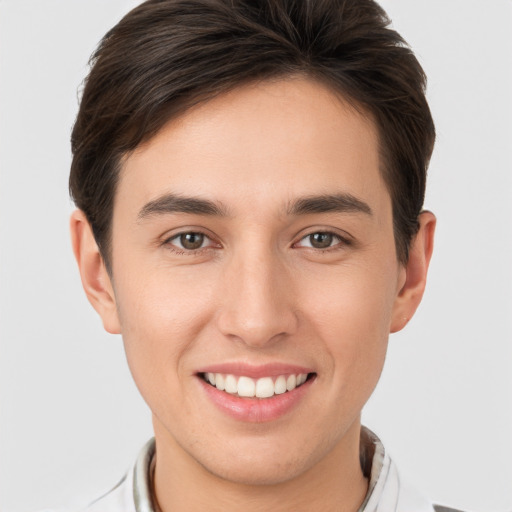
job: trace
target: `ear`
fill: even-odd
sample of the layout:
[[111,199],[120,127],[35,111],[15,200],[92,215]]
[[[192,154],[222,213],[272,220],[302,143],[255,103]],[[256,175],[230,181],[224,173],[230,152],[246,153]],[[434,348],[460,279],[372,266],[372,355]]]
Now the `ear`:
[[113,334],[120,334],[121,330],[117,310],[113,286],[90,226],[84,213],[79,209],[72,213],[70,220],[70,228],[73,251],[78,265],[83,287],[89,301],[100,316],[106,331]]
[[434,215],[428,211],[423,211],[419,217],[419,229],[411,244],[409,254],[409,259],[407,263],[401,270],[401,280],[403,284],[400,289],[394,304],[390,329],[391,333],[399,331],[407,324],[414,314],[421,301],[425,288],[428,269],[432,254],[436,219]]

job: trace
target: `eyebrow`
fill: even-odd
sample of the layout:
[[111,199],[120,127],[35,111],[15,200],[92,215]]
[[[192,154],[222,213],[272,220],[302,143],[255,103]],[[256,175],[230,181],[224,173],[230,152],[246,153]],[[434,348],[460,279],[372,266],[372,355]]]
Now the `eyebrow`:
[[[170,193],[161,196],[145,204],[138,214],[138,219],[142,220],[155,215],[174,213],[184,213],[200,215],[227,217],[228,213],[224,205],[210,200],[193,197],[187,197]],[[344,213],[363,213],[371,216],[373,212],[368,204],[348,193],[340,193],[336,194],[327,194],[303,197],[292,202],[287,209],[287,214],[292,216],[333,212]]]
[[299,215],[334,212],[343,213],[363,213],[372,216],[373,212],[369,205],[351,194],[345,193],[340,193],[336,194],[329,194],[310,196],[298,199],[292,202],[288,209],[288,215]]
[[192,197],[186,197],[170,193],[161,196],[145,204],[138,214],[138,219],[141,220],[154,215],[172,213],[184,213],[211,216],[227,216],[227,210],[222,204],[204,199]]

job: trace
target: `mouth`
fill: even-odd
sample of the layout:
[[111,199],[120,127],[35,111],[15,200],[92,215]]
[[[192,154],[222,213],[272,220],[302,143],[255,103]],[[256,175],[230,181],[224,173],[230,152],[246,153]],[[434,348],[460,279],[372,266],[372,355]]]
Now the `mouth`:
[[316,373],[292,373],[273,376],[265,376],[258,378],[254,378],[244,375],[239,375],[209,372],[202,372],[197,375],[208,384],[216,389],[232,396],[241,398],[264,399],[272,398],[277,395],[284,395],[293,391],[315,378]]
[[256,423],[262,423],[274,421],[285,417],[302,404],[312,392],[317,375],[311,368],[278,362],[259,365],[253,365],[242,362],[225,362],[227,363],[214,364],[198,369],[195,375],[208,401],[214,405],[222,412],[239,422]]

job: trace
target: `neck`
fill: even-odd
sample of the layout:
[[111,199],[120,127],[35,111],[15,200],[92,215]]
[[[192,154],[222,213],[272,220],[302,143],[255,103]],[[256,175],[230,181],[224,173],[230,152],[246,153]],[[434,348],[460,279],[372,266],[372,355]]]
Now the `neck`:
[[368,489],[368,482],[362,472],[359,455],[360,425],[358,420],[347,432],[336,446],[320,460],[302,473],[289,479],[277,483],[257,484],[234,482],[223,478],[209,471],[182,449],[168,433],[155,428],[156,446],[156,457],[154,479],[154,491],[160,512],[177,512],[207,510],[227,512],[241,511],[252,512],[267,510],[282,512],[292,510],[299,512],[315,510],[343,512],[355,512],[363,501]]

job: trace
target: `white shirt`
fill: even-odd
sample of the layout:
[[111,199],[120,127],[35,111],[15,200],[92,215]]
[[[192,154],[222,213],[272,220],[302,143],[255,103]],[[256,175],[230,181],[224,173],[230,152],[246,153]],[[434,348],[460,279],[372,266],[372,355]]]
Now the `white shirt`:
[[[370,480],[368,493],[358,512],[435,512],[433,504],[401,479],[394,463],[386,452],[380,440],[370,431],[363,427],[361,435],[363,453],[368,454],[371,461]],[[157,512],[152,504],[150,477],[151,462],[154,454],[155,446],[153,438],[142,449],[134,465],[121,481],[109,492],[89,505],[84,512]]]

